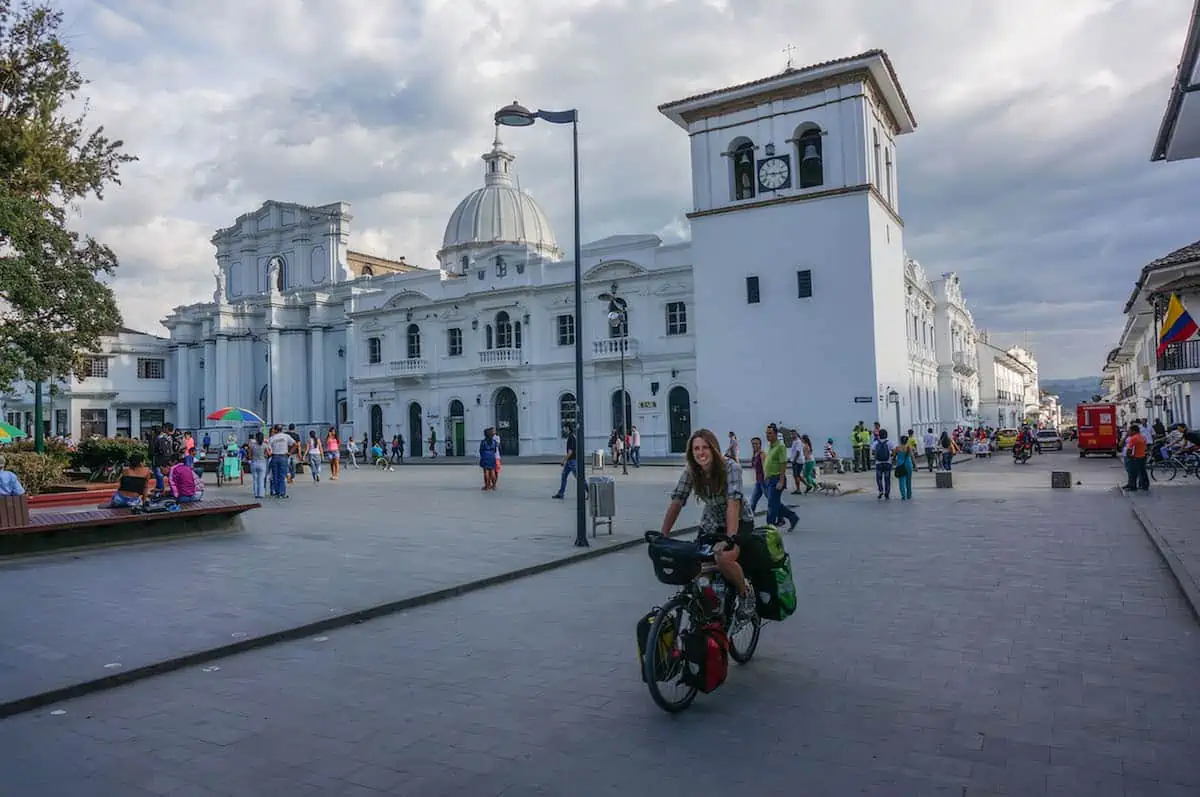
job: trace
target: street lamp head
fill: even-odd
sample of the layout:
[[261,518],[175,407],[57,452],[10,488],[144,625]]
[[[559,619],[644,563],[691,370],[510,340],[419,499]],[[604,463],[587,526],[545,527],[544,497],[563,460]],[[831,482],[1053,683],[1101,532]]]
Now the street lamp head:
[[497,125],[516,127],[524,127],[533,125],[537,118],[535,114],[514,100],[511,104],[502,108],[495,113],[494,120]]
[[887,398],[888,402],[893,404],[898,403],[899,399],[899,393],[894,389],[887,392]]
[[622,314],[616,311],[610,311],[607,316],[610,327],[619,328],[621,325],[623,319]]

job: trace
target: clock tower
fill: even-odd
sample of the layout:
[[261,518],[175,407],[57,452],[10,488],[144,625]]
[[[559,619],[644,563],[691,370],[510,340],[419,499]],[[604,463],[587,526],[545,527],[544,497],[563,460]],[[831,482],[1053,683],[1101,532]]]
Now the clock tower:
[[689,134],[691,152],[694,210],[688,214],[691,223],[698,400],[694,425],[744,434],[773,421],[803,427],[817,444],[829,436],[848,449],[848,432],[860,420],[895,426],[894,407],[886,405],[889,391],[908,396],[908,359],[905,324],[903,224],[897,196],[896,140],[917,125],[887,54],[875,50],[831,61],[664,104],[658,109]]

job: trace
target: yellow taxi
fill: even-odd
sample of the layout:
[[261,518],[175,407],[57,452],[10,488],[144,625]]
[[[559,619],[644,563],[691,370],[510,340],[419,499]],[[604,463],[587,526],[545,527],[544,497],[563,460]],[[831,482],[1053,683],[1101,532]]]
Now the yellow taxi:
[[1017,441],[1019,436],[1019,431],[1015,429],[1002,429],[997,431],[995,445],[997,450],[1002,450],[1011,449]]

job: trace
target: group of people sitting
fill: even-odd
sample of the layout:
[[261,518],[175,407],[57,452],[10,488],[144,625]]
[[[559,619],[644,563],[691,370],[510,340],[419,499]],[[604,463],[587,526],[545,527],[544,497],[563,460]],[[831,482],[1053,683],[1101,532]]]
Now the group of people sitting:
[[202,477],[197,473],[186,454],[172,455],[164,475],[161,467],[157,473],[147,465],[145,457],[139,452],[134,452],[130,457],[128,465],[123,470],[117,489],[110,499],[109,506],[113,508],[143,508],[155,502],[191,503],[201,500],[203,493]]

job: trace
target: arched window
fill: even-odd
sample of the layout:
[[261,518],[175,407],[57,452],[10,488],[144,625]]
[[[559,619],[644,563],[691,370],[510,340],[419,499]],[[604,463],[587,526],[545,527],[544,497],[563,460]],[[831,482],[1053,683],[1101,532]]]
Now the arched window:
[[421,356],[421,334],[418,324],[408,324],[407,331],[407,355],[408,359],[419,359]]
[[799,185],[800,189],[822,186],[824,181],[823,164],[822,135],[820,129],[812,127],[798,131],[796,138]]
[[500,311],[496,317],[496,348],[502,349],[513,348],[514,338],[513,327],[508,313],[504,311]]
[[372,277],[374,274],[373,267],[369,266],[363,266],[361,270],[361,276],[368,277]]
[[744,138],[735,139],[729,154],[731,162],[732,196],[734,200],[743,200],[755,198],[755,146],[751,140]]
[[278,258],[275,265],[276,271],[276,289],[280,292],[284,291],[287,283],[286,276],[287,265],[283,258]]
[[560,429],[564,437],[575,429],[577,410],[577,403],[573,393],[563,393],[559,399],[559,411]]

